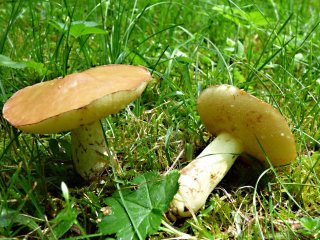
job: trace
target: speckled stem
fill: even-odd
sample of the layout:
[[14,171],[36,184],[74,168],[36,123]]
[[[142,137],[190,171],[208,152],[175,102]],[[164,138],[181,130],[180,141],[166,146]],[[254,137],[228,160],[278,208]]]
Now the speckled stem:
[[74,165],[76,170],[84,179],[89,180],[94,178],[100,175],[105,168],[109,161],[108,153],[104,135],[99,121],[93,123],[85,125],[72,131],[71,133],[72,143],[72,150]]
[[242,151],[242,145],[238,140],[228,133],[222,133],[215,138],[203,151],[199,156],[184,168],[181,170],[181,174],[179,180],[179,184],[180,184],[178,192],[175,196],[171,204],[170,210],[172,214],[178,217],[189,217],[193,211],[193,213],[197,212],[202,207],[203,207],[209,195],[226,174],[233,164],[235,160]]

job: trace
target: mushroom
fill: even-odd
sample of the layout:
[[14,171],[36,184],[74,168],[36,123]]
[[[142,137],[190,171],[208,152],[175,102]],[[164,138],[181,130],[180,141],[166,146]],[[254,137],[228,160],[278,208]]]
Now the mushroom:
[[82,72],[68,75],[62,78],[57,78],[53,80],[39,83],[22,89],[15,93],[5,104],[3,108],[3,117],[15,127],[29,133],[42,134],[47,134],[71,131],[73,161],[76,170],[84,179],[89,180],[94,178],[102,172],[108,163],[107,150],[104,134],[101,127],[100,120],[108,115],[116,113],[127,106],[131,102],[141,95],[151,77],[150,73],[144,67],[115,64],[95,67]]
[[278,166],[288,164],[296,158],[296,150],[295,141],[293,136],[284,117],[275,108],[242,90],[230,85],[217,85],[205,89],[199,96],[197,104],[199,114],[207,130],[217,137],[203,150],[198,157],[181,170],[181,174],[179,180],[179,189],[171,205],[171,213],[177,217],[187,217],[198,211],[205,203],[209,195],[229,170],[238,156],[244,152],[268,166],[268,158],[273,165]]

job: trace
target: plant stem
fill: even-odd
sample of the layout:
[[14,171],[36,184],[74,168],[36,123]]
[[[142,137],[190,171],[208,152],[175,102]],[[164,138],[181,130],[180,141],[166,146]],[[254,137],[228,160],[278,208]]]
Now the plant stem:
[[72,150],[74,165],[76,170],[84,179],[89,180],[94,178],[98,176],[104,169],[106,165],[109,161],[108,160],[107,148],[105,140],[104,134],[99,121],[93,123],[85,125],[76,129],[71,132],[72,144]]
[[238,140],[230,134],[226,133],[222,133],[215,138],[203,151],[199,156],[184,168],[181,170],[181,174],[179,180],[179,188],[178,192],[175,196],[173,201],[171,204],[171,210],[173,214],[182,217],[188,217],[201,208],[205,203],[208,197],[213,190],[230,169],[238,155],[242,153],[242,145],[239,140]]
[[165,221],[163,219],[161,222],[164,227],[160,227],[160,229],[169,233],[174,234],[179,237],[177,238],[174,239],[196,239],[196,238],[186,233],[179,231],[178,230],[174,228]]

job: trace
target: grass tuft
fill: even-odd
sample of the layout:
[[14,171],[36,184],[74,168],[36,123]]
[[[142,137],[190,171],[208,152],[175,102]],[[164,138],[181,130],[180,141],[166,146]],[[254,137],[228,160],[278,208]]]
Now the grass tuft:
[[[294,163],[287,167],[266,169],[259,166],[248,166],[247,162],[238,161],[210,196],[204,208],[193,218],[167,221],[150,239],[174,238],[178,235],[198,239],[319,239],[320,193],[320,139],[319,119],[320,113],[320,20],[320,8],[317,0],[289,1],[223,1],[187,0],[163,1],[152,0],[114,1],[107,0],[85,1],[81,0],[61,1],[18,0],[0,2],[0,77],[1,106],[16,91],[26,86],[103,64],[122,63],[145,66],[152,72],[153,80],[141,97],[118,114],[107,117],[102,122],[110,149],[115,153],[114,169],[107,169],[98,181],[84,183],[73,171],[71,157],[70,134],[66,133],[51,135],[29,135],[13,128],[0,115],[0,238],[48,239],[103,239],[96,226],[108,210],[103,201],[121,186],[125,186],[137,176],[147,171],[165,172],[173,167],[179,170],[193,159],[212,138],[205,130],[197,113],[196,106],[197,97],[203,89],[213,84],[230,83],[275,106],[286,117],[294,134],[299,155]],[[61,189],[61,181],[67,183],[63,193]],[[11,66],[2,59],[9,59]]]

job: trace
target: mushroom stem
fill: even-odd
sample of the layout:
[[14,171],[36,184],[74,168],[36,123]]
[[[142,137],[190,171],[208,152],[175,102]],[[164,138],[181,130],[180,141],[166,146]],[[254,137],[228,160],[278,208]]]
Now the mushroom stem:
[[90,124],[87,124],[80,127],[71,131],[72,147],[72,152],[74,165],[76,170],[84,179],[89,180],[94,178],[101,174],[105,167],[108,162],[108,152],[104,134],[99,120]]
[[241,142],[236,138],[230,134],[226,133],[221,133],[205,148],[197,158],[181,170],[181,174],[179,180],[179,189],[171,204],[171,212],[178,217],[188,217],[199,210],[205,203],[210,194],[216,186],[226,174],[233,164],[236,158],[242,153],[243,149]]

